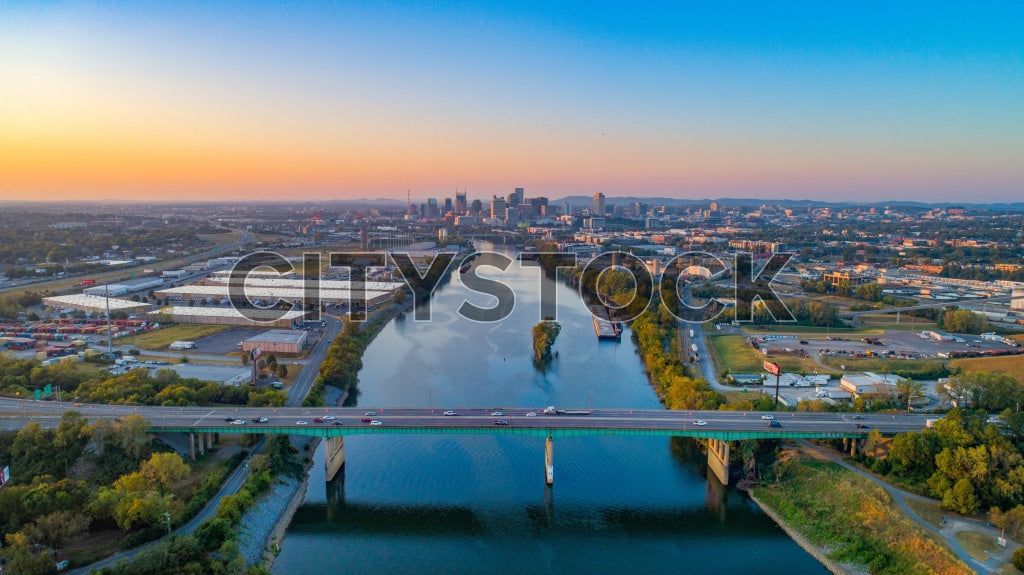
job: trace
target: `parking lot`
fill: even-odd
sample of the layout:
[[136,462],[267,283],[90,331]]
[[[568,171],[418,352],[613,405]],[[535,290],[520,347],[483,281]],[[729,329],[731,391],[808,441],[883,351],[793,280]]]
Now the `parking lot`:
[[882,335],[872,336],[773,336],[769,336],[760,346],[779,351],[791,350],[796,352],[803,351],[809,354],[820,353],[822,357],[888,357],[921,359],[946,357],[967,354],[1003,353],[1015,352],[1020,350],[997,341],[982,340],[979,336],[957,335],[963,342],[946,339],[940,340],[929,337],[922,337],[920,332],[890,331]]
[[196,344],[195,352],[206,354],[227,355],[227,354],[240,351],[239,342],[262,333],[267,330],[246,328],[235,328],[214,334],[195,340]]

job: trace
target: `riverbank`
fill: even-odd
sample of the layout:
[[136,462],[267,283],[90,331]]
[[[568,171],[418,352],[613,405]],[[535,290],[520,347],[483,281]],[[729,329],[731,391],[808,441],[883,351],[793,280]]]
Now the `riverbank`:
[[859,575],[869,573],[865,570],[856,570],[842,566],[827,557],[828,550],[817,546],[813,544],[797,530],[789,524],[769,506],[756,497],[752,491],[746,489],[746,493],[754,503],[780,527],[793,541],[827,568],[832,573],[838,575]]
[[788,449],[776,464],[775,480],[755,486],[749,491],[752,498],[792,539],[834,573],[863,574],[882,571],[898,573],[925,572],[964,575],[973,572],[939,540],[903,513],[887,491],[870,479],[853,472],[834,462],[809,457],[801,451]]

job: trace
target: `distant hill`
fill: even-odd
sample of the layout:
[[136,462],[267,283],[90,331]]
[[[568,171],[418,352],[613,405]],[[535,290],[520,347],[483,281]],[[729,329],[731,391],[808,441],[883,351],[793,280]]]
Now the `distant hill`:
[[[971,209],[1001,211],[1024,211],[1024,202],[980,203],[900,201],[868,202],[836,202],[804,199],[800,200],[784,199],[734,198],[706,198],[702,199],[684,198],[617,196],[606,196],[606,205],[629,205],[639,201],[648,205],[685,206],[697,206],[706,207],[712,202],[716,202],[721,206],[752,206],[769,205],[789,208],[810,207],[910,207],[925,209],[959,206]],[[553,204],[560,204],[567,201],[574,206],[591,205],[592,196],[572,195],[549,201]]]

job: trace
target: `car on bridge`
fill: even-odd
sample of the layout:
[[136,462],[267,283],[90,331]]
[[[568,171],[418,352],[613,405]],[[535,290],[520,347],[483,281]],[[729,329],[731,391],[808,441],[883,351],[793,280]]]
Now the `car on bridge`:
[[365,416],[370,417],[377,415],[375,411],[368,411],[364,413]]
[[325,421],[329,420],[333,420],[336,419],[335,416],[331,415],[323,415],[321,419]]
[[767,415],[762,415],[761,418],[763,420],[770,420],[768,421],[774,420],[774,419],[773,415],[769,414]]
[[243,425],[247,422],[243,419],[235,419],[230,422],[230,423],[234,425]]
[[320,417],[316,417],[313,419],[314,423],[323,423],[324,419]]
[[448,410],[443,413],[444,416],[456,416],[458,415],[456,411],[450,410]]
[[782,427],[782,425],[780,422],[773,419],[769,421],[769,426],[772,427]]
[[268,422],[268,418],[264,416],[262,416],[258,418],[255,418],[251,421],[254,423],[264,423]]
[[509,425],[509,421],[502,419],[498,419],[500,420],[494,420],[493,423],[494,425],[505,426]]
[[382,426],[383,424],[384,423],[380,420],[371,420],[370,423],[371,426]]
[[298,420],[300,421],[296,421],[296,425],[308,425],[308,422],[304,420]]
[[693,424],[697,426],[707,426],[708,424],[706,421],[702,420],[693,420]]
[[499,417],[504,416],[504,413],[501,411],[494,411],[489,414],[493,417]]
[[530,411],[532,412],[528,412],[524,415],[527,417],[536,417],[537,415],[538,414],[534,411]]

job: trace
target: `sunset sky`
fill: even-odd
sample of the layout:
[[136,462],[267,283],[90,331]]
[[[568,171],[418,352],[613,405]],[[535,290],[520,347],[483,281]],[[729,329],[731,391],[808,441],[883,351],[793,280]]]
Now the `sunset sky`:
[[476,3],[20,2],[0,1],[0,200],[131,199],[161,200],[306,199],[451,196],[457,188],[478,199],[524,187],[528,195],[594,194],[694,198],[743,197],[837,200],[1021,201],[1024,191],[1024,3],[764,2],[758,10],[746,2],[578,3]]

